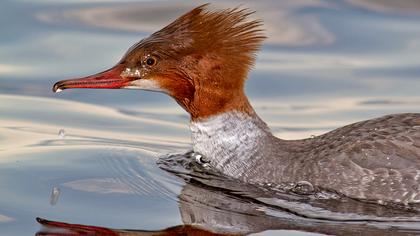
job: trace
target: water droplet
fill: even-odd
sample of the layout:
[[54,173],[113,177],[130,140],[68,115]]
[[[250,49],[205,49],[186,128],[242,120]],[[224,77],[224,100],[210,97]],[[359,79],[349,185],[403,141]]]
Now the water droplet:
[[198,155],[195,155],[196,162],[201,163],[202,163],[202,159],[201,161],[202,156],[200,154],[196,154]]
[[206,157],[201,154],[197,153],[192,153],[192,157],[195,158],[196,162],[201,165],[207,164],[210,162],[207,158],[206,160]]
[[315,135],[310,135],[311,140],[312,139],[316,137]]
[[300,194],[310,194],[314,192],[315,190],[313,186],[310,182],[306,181],[300,181],[296,183],[296,184],[292,190],[294,192]]
[[60,139],[64,139],[66,135],[66,133],[64,129],[60,129],[58,133],[58,135]]
[[60,190],[58,187],[53,187],[52,190],[50,198],[50,203],[51,205],[55,205],[58,201],[60,194],[61,191]]

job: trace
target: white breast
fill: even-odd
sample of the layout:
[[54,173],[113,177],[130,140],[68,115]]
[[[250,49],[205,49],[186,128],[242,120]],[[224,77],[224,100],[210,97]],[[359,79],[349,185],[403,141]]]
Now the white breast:
[[236,111],[232,111],[208,118],[208,119],[190,123],[190,127],[192,134],[193,150],[202,154],[209,159],[210,163],[213,167],[226,174],[233,176],[240,174],[244,174],[244,170],[247,170],[260,156],[257,152],[261,149],[264,144],[265,137],[271,134],[265,123],[257,116],[252,116]]

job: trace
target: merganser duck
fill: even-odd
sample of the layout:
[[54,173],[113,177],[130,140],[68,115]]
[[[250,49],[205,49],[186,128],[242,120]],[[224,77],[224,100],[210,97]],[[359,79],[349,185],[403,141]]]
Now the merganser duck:
[[218,11],[207,10],[207,5],[202,5],[183,15],[167,26],[132,46],[115,67],[104,72],[83,78],[60,81],[53,86],[53,91],[58,92],[69,88],[138,89],[162,92],[171,96],[191,115],[190,128],[192,135],[193,150],[203,155],[210,166],[224,174],[241,180],[248,183],[265,184],[273,186],[288,183],[303,183],[311,185],[315,190],[329,190],[351,198],[379,203],[397,203],[408,204],[420,202],[420,113],[396,114],[360,122],[340,128],[314,138],[299,140],[283,140],[273,136],[268,127],[258,116],[250,104],[244,92],[244,86],[250,67],[254,64],[255,56],[265,37],[261,28],[262,22],[258,20],[249,20],[250,10],[236,8]]

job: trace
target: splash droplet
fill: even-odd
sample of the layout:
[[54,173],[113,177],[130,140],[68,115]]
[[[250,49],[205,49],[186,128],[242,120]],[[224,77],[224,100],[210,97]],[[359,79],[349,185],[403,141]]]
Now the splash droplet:
[[60,194],[61,191],[60,190],[58,187],[53,187],[52,190],[50,198],[50,203],[51,205],[55,205],[58,201]]
[[312,139],[316,137],[315,135],[310,135],[311,140]]
[[58,133],[58,135],[60,139],[64,139],[66,135],[66,133],[64,129],[60,129]]
[[195,155],[196,162],[201,163],[202,163],[202,159],[201,161],[202,155],[198,154]]

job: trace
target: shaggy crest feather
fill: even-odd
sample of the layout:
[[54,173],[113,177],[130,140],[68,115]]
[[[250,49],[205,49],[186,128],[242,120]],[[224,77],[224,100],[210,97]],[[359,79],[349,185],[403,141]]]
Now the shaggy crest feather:
[[[210,11],[206,9],[209,4],[204,4],[183,15],[162,29],[154,33],[149,37],[141,41],[128,51],[135,51],[136,48],[147,48],[149,45],[154,48],[154,52],[158,52],[163,57],[177,58],[191,54],[199,54],[213,59],[223,63],[225,69],[234,68],[237,77],[244,76],[246,79],[246,74],[255,61],[257,51],[260,49],[262,42],[266,37],[263,35],[262,20],[248,20],[249,16],[255,12],[245,9],[236,8],[216,11]],[[229,77],[229,73],[224,76]]]

